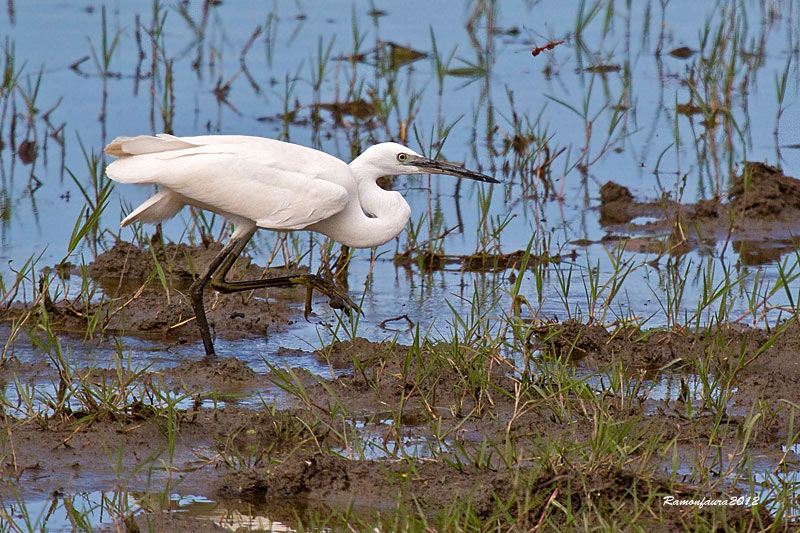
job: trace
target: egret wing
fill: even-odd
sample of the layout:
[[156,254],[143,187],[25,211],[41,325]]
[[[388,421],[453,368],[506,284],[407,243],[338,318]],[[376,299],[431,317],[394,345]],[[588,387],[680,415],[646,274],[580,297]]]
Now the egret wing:
[[[116,181],[159,184],[182,195],[195,205],[217,212],[247,218],[263,228],[286,230],[302,229],[336,214],[346,206],[348,199],[346,188],[325,178],[321,168],[297,165],[297,170],[290,170],[291,162],[285,162],[278,167],[269,163],[270,158],[259,158],[257,153],[230,149],[224,146],[202,146],[195,148],[174,150],[122,158],[109,165],[106,173]],[[350,178],[348,164],[329,156],[327,172],[337,174],[337,181]]]

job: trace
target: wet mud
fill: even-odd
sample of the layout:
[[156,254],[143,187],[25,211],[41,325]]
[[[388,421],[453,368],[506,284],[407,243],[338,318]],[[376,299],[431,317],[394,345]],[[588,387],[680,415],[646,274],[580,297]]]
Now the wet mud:
[[[696,494],[700,485],[671,483],[667,477],[642,468],[634,458],[627,467],[600,465],[591,467],[563,464],[545,472],[519,464],[507,465],[490,461],[480,467],[448,463],[440,459],[355,459],[315,452],[289,455],[276,465],[237,471],[221,477],[219,494],[264,503],[294,501],[298,507],[345,509],[353,505],[367,514],[391,507],[396,501],[413,502],[434,514],[466,500],[480,519],[489,519],[503,501],[533,527],[551,497],[562,504],[612,506],[634,512],[634,493],[678,496]],[[405,437],[434,439],[425,421],[436,420],[453,441],[468,448],[511,441],[519,455],[536,454],[544,440],[582,442],[596,431],[591,413],[564,423],[546,402],[529,399],[525,411],[519,413],[518,380],[509,376],[507,360],[467,348],[453,353],[448,346],[428,346],[421,349],[356,339],[332,345],[317,355],[342,368],[350,357],[359,371],[331,380],[300,378],[312,409],[328,417],[327,406],[335,405],[356,417],[362,416],[375,426],[384,445],[390,449],[401,447]],[[772,397],[777,407],[790,391],[785,385],[798,377],[796,342],[775,343],[739,374],[736,407],[719,427],[712,416],[700,416],[691,424],[680,415],[680,401],[648,402],[616,411],[618,423],[633,422],[636,438],[646,439],[659,434],[664,443],[676,438],[686,442],[686,454],[696,441],[716,431],[735,442],[751,404]],[[574,363],[605,368],[610,365],[670,366],[669,372],[679,371],[681,359],[706,355],[712,338],[719,344],[716,364],[727,365],[726,348],[744,343],[751,354],[767,342],[762,331],[728,329],[716,336],[710,332],[696,335],[655,332],[643,340],[630,331],[609,331],[599,327],[571,323],[557,336],[541,333],[551,339],[549,355],[561,358],[564,346],[578,347],[583,356]],[[788,417],[752,428],[751,443],[754,450],[778,449],[786,436]],[[680,526],[684,518],[679,511],[665,508],[665,513],[650,524],[659,532]],[[525,494],[538,505],[524,507],[515,480],[530,479],[539,492]],[[729,514],[729,524],[737,528],[752,523],[752,511],[739,509]],[[490,381],[472,385],[464,376],[472,364],[482,366]],[[769,379],[752,379],[770,372],[783,374],[786,379],[767,392]],[[377,420],[399,416],[391,406],[403,405],[399,430]],[[770,522],[768,514],[762,509],[759,520]],[[464,352],[464,360],[452,360],[453,354]],[[536,378],[546,383],[546,374]],[[643,409],[652,414],[642,418]]]
[[[356,512],[365,515],[390,508],[392,501],[414,506],[432,516],[459,501],[469,501],[470,509],[478,521],[488,521],[496,514],[498,502],[508,502],[507,511],[518,517],[520,527],[535,528],[548,505],[554,502],[572,504],[578,510],[585,506],[614,506],[620,514],[635,515],[636,509],[631,493],[681,496],[694,494],[691,485],[669,485],[664,481],[634,474],[618,468],[604,467],[588,473],[564,466],[554,471],[536,471],[528,467],[503,470],[469,467],[444,471],[442,465],[434,462],[421,462],[413,465],[413,476],[406,462],[353,461],[340,457],[317,454],[285,461],[261,476],[255,472],[239,472],[223,484],[222,490],[269,502],[296,501],[300,508],[307,507],[323,513],[333,508],[355,508]],[[680,510],[667,508],[662,516],[645,518],[639,523],[657,531],[672,531],[685,520]],[[743,527],[755,522],[749,510],[734,509],[728,517],[728,526]],[[527,478],[536,490],[523,493],[514,488],[518,477]],[[266,505],[272,516],[281,516],[281,507]],[[770,518],[764,511],[760,519],[769,524]],[[556,527],[569,525],[555,523]]]
[[604,237],[603,242],[623,241],[627,251],[656,254],[682,254],[695,249],[711,248],[718,242],[730,241],[744,264],[761,264],[769,262],[795,249],[797,242],[796,236],[800,227],[800,180],[786,175],[779,169],[763,163],[745,162],[740,175],[731,177],[731,183],[726,198],[700,200],[696,203],[680,203],[668,197],[650,201],[638,201],[627,188],[610,181],[601,187],[599,211],[601,224],[609,233]]
[[[98,334],[123,334],[180,343],[196,339],[199,335],[194,319],[188,289],[198,272],[202,273],[223,247],[217,243],[195,246],[171,243],[165,246],[155,243],[143,250],[128,242],[119,242],[86,267],[86,273],[103,290],[91,301],[69,297],[53,300],[50,293],[64,294],[51,286],[44,294],[43,303],[53,329],[62,332],[72,332],[82,336],[87,332]],[[303,319],[301,302],[305,300],[305,289],[265,289],[224,295],[215,292],[208,283],[204,297],[206,311],[213,335],[228,339],[268,335]],[[228,276],[228,280],[258,279],[307,273],[307,269],[292,267],[265,268],[251,262],[249,257],[242,254]],[[18,319],[27,312],[41,312],[30,305],[17,304],[0,311],[0,319],[7,321]],[[82,275],[80,271],[73,267],[71,275]],[[323,300],[315,305],[328,305]]]
[[[374,520],[401,502],[411,503],[433,518],[461,504],[483,521],[501,512],[511,512],[530,528],[556,503],[576,509],[616,509],[620,513],[636,513],[640,494],[656,498],[740,495],[739,489],[718,482],[712,491],[702,480],[670,478],[668,460],[631,454],[619,463],[594,462],[577,447],[564,446],[559,460],[547,467],[520,458],[538,456],[549,444],[590,442],[597,432],[597,414],[585,408],[586,398],[570,390],[548,392],[547,372],[526,376],[515,371],[515,364],[493,349],[426,342],[414,347],[357,338],[332,344],[317,352],[315,357],[337,371],[324,378],[298,368],[258,374],[236,359],[185,362],[174,368],[121,377],[117,371],[87,370],[78,378],[97,384],[117,379],[138,384],[130,398],[117,408],[50,408],[46,417],[18,418],[10,411],[2,416],[8,438],[0,441],[5,478],[18,480],[13,489],[39,493],[112,487],[122,479],[133,491],[174,485],[173,492],[203,496],[235,506],[244,501],[277,519],[351,512]],[[664,445],[674,440],[681,455],[692,457],[699,443],[716,434],[722,453],[735,453],[741,442],[746,413],[755,404],[774,406],[776,415],[748,426],[750,454],[777,455],[791,430],[790,414],[780,406],[800,392],[800,328],[792,322],[770,343],[772,333],[729,325],[700,333],[606,327],[570,322],[540,326],[529,341],[541,359],[563,359],[576,369],[599,370],[621,368],[650,377],[680,374],[686,361],[704,358],[715,375],[740,365],[728,387],[736,390],[724,417],[702,412],[687,420],[684,405],[691,398],[626,400],[609,392],[603,393],[615,424],[631,425],[625,441],[634,448],[655,438]],[[294,391],[292,406],[276,410],[217,403],[221,395],[255,388]],[[10,357],[0,368],[3,381],[48,377],[57,381],[59,372],[48,364],[25,364]],[[773,523],[768,510],[739,507],[726,514],[727,525],[737,530]],[[655,531],[669,531],[688,525],[685,509],[662,506],[660,516],[640,518]],[[191,406],[172,410],[141,401],[166,384],[168,389],[191,400]],[[138,523],[189,530],[200,523],[166,514],[138,514],[130,519]],[[406,456],[403,450],[409,441],[429,443],[431,452]],[[481,451],[513,449],[513,460],[498,453],[481,455]],[[367,452],[356,443],[376,442],[377,451]],[[556,406],[571,405],[569,420]],[[0,496],[9,497],[11,488],[0,484]],[[753,359],[743,366],[737,363],[740,354]],[[701,518],[712,511],[700,508]]]
[[252,392],[262,384],[262,378],[245,363],[234,357],[226,358],[218,357],[212,360],[205,358],[198,360],[184,361],[176,366],[164,370],[160,372],[173,387],[196,395],[209,394],[231,394]]
[[559,254],[551,255],[536,255],[528,254],[523,250],[507,253],[497,253],[483,252],[467,255],[456,255],[427,251],[412,250],[394,255],[394,265],[406,268],[417,267],[424,271],[453,270],[471,272],[495,272],[521,268],[523,262],[527,263],[527,268],[532,269],[535,265],[545,263],[559,263],[565,259],[575,259],[575,255],[564,256]]
[[625,327],[610,329],[597,325],[587,325],[573,320],[539,327],[531,343],[538,348],[587,368],[599,370],[621,365],[627,373],[639,373],[643,378],[667,375],[683,376],[682,369],[697,368],[698,363],[706,365],[711,376],[729,374],[734,376],[726,389],[731,392],[731,403],[726,410],[732,416],[743,416],[762,401],[771,402],[777,409],[775,424],[755,434],[765,442],[773,444],[785,437],[792,413],[780,405],[785,401],[793,401],[800,393],[800,325],[794,317],[771,332],[735,324],[724,324],[697,332],[669,330],[642,330],[636,327]]

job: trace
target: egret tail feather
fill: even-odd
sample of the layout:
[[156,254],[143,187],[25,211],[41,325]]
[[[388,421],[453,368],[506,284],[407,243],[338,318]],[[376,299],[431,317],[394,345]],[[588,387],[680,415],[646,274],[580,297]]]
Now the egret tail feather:
[[151,153],[155,153],[192,148],[197,146],[178,137],[167,134],[159,134],[155,136],[142,135],[134,137],[119,136],[106,146],[105,153],[118,158]]
[[175,216],[186,204],[182,196],[167,189],[162,189],[144,202],[132,212],[121,222],[120,227],[124,227],[136,222],[150,223],[155,224]]

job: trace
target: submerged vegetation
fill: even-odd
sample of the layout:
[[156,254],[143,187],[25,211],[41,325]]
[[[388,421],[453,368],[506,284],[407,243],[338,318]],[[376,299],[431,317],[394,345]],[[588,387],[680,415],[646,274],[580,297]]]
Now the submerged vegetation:
[[[800,93],[800,6],[792,0],[679,5],[666,1],[501,2],[473,0],[458,6],[318,3],[251,5],[206,1],[30,5],[11,1],[6,6],[7,31],[0,46],[0,423],[0,531],[79,530],[320,529],[602,531],[791,531],[800,522],[800,341],[800,255],[796,239],[800,214],[800,150],[789,120]],[[380,186],[401,191],[412,205],[412,221],[398,239],[375,250],[352,251],[317,234],[260,232],[232,273],[239,279],[306,271],[333,279],[360,305],[364,315],[343,316],[315,298],[310,321],[304,320],[302,290],[206,295],[221,359],[205,360],[186,289],[230,234],[230,225],[212,213],[189,208],[164,225],[118,230],[118,220],[153,191],[114,187],[105,175],[103,148],[112,137],[159,132],[187,135],[229,133],[267,136],[315,147],[349,161],[374,142],[394,140],[432,157],[458,161],[504,181],[492,187],[426,177],[385,177]]]

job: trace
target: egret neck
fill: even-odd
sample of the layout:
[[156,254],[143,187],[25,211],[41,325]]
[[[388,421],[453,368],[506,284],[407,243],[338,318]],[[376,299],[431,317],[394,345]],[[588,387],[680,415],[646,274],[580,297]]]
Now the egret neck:
[[352,197],[345,209],[326,221],[326,228],[320,231],[342,243],[355,248],[366,248],[378,246],[389,241],[402,231],[410,218],[411,211],[410,207],[401,194],[395,191],[386,191],[377,185],[377,179],[387,174],[369,157],[365,157],[363,153],[349,164],[353,176],[357,184],[357,198]]

